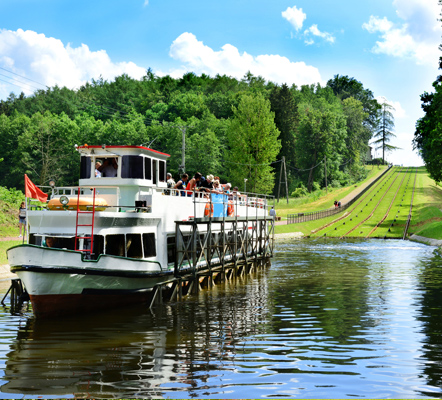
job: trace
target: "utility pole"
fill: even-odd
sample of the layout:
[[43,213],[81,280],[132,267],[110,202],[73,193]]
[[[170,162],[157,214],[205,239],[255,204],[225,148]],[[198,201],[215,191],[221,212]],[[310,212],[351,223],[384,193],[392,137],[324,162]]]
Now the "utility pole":
[[193,126],[184,126],[180,125],[175,127],[181,130],[182,134],[182,161],[180,167],[179,165],[180,175],[184,173],[185,173],[185,138],[186,130],[189,128],[193,128]]
[[179,167],[180,171],[180,175],[185,173],[185,135],[187,128],[186,126],[179,126],[178,128],[181,130],[182,134],[182,161],[180,166]]
[[[278,196],[277,201],[279,204],[280,195],[281,183],[284,183],[286,192],[287,204],[289,203],[288,185],[287,178],[287,173],[286,169],[285,156],[282,157],[282,162],[281,166],[279,182],[278,191]],[[284,174],[285,180],[286,181],[282,182],[282,172],[284,168]]]

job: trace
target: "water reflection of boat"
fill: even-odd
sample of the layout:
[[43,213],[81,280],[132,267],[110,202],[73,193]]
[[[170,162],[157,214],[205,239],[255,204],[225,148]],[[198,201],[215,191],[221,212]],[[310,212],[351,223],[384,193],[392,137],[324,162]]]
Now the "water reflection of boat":
[[29,394],[43,396],[63,396],[88,397],[91,392],[95,398],[116,398],[116,392],[122,393],[121,387],[117,390],[115,386],[122,386],[125,371],[134,371],[138,369],[145,374],[150,372],[149,380],[150,388],[158,387],[162,382],[170,380],[173,373],[171,368],[163,364],[166,340],[166,328],[157,327],[153,330],[146,331],[146,314],[141,313],[139,309],[126,309],[119,313],[107,313],[88,317],[63,319],[63,323],[53,320],[28,319],[25,327],[20,329],[17,338],[7,356],[5,373],[2,379],[7,382],[0,388],[3,393]]
[[[207,194],[208,197],[167,188],[166,177],[166,161],[169,156],[151,149],[138,146],[78,146],[81,156],[80,188],[54,188],[49,210],[28,210],[29,231],[28,244],[8,249],[8,263],[23,282],[32,302],[35,316],[54,316],[115,307],[125,304],[147,301],[153,287],[188,271],[206,269],[208,264],[246,256],[252,252],[265,256],[269,245],[266,215],[267,197],[257,195],[244,197],[222,194]],[[201,221],[198,232],[190,225],[178,231],[176,221]],[[99,162],[106,166],[101,177],[96,176],[94,166]],[[222,223],[212,224],[212,218],[222,219]],[[193,250],[187,242],[203,248]],[[235,217],[228,216],[233,207]],[[72,203],[80,205],[74,211]],[[253,220],[252,227],[248,225],[249,218]],[[196,256],[200,260],[191,266]],[[244,245],[244,237],[251,242]],[[209,216],[206,207],[210,202]]]
[[[269,300],[266,275],[260,272],[242,278],[242,284],[220,285],[213,290],[201,292],[199,299],[178,303],[172,307],[159,307],[154,314],[140,307],[84,316],[76,316],[60,320],[28,318],[25,327],[20,327],[7,355],[1,391],[7,393],[41,396],[88,398],[145,398],[176,397],[172,393],[185,392],[189,398],[193,390],[200,390],[212,380],[215,365],[222,369],[232,363],[238,350],[236,346],[245,338],[264,331],[263,316],[266,312]],[[215,385],[222,384],[222,379],[215,379]]]

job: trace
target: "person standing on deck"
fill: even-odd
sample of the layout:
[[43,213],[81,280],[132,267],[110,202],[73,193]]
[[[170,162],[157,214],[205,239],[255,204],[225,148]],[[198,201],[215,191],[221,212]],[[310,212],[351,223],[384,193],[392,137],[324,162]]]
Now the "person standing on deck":
[[23,229],[23,235],[25,234],[26,230],[26,209],[25,202],[22,202],[19,209],[19,227],[20,231],[19,234],[19,238],[22,237],[22,227]]

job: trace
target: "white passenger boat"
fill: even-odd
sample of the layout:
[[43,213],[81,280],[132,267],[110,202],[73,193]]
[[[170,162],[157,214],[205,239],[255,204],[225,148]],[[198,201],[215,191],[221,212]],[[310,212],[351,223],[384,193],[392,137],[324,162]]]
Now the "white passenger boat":
[[[10,269],[20,277],[29,295],[35,316],[53,316],[101,309],[147,300],[153,287],[187,273],[206,269],[214,264],[249,257],[254,254],[268,254],[269,239],[268,235],[267,196],[212,194],[206,196],[166,188],[166,162],[169,155],[142,146],[84,146],[77,147],[81,157],[81,168],[79,186],[54,188],[47,209],[28,207],[28,244],[13,247],[7,251]],[[109,168],[103,169],[101,178],[95,176],[95,162],[109,164]],[[248,236],[252,236],[252,241],[244,241]],[[111,172],[111,164],[116,168]]]

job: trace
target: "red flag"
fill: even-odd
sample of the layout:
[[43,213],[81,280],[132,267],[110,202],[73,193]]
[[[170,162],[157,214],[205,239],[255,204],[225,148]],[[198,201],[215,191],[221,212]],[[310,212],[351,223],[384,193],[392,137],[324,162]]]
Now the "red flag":
[[46,202],[48,197],[48,195],[44,193],[30,180],[26,174],[25,175],[25,196],[28,198],[35,199],[41,202]]

